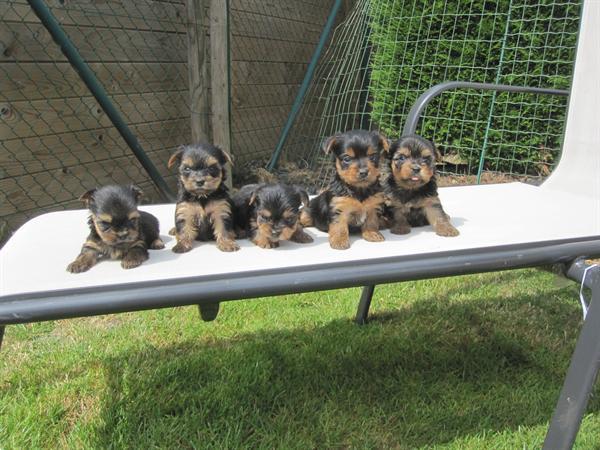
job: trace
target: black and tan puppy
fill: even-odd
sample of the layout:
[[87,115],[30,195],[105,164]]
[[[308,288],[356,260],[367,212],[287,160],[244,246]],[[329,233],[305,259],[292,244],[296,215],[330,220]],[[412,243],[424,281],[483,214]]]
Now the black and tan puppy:
[[299,243],[309,243],[313,241],[312,237],[307,234],[299,222],[300,211],[301,205],[308,206],[308,194],[300,187],[283,184],[253,184],[242,187],[232,198],[234,206],[234,219],[235,227],[238,237],[246,237],[261,248],[277,248],[281,240],[288,240]]
[[90,210],[90,215],[88,221],[90,232],[78,256],[67,268],[68,272],[77,273],[86,271],[96,264],[98,260],[103,257],[121,260],[121,266],[126,269],[137,267],[144,261],[148,259],[148,249],[164,249],[164,244],[159,235],[159,222],[153,215],[137,209],[142,193],[140,189],[135,186],[117,186],[111,185],[85,192],[80,198]]
[[375,242],[385,240],[379,230],[379,220],[384,204],[384,196],[379,183],[379,166],[380,154],[388,148],[388,140],[376,131],[354,130],[332,136],[325,141],[324,150],[326,154],[333,154],[336,171],[334,178],[328,187],[310,202],[309,208],[304,208],[301,219],[304,226],[315,225],[319,230],[328,231],[330,246],[335,249],[346,249],[350,247],[349,232],[360,231],[365,240]]
[[391,144],[385,163],[382,167],[381,183],[386,197],[386,211],[385,216],[389,223],[391,232],[395,234],[406,234],[410,232],[412,226],[422,226],[430,224],[439,236],[456,236],[460,233],[450,222],[449,217],[444,211],[438,196],[435,165],[439,157],[439,153],[433,143],[417,135],[403,136]]
[[168,168],[178,165],[178,195],[175,213],[175,233],[177,244],[171,249],[178,254],[190,251],[195,240],[205,241],[215,239],[218,249],[228,252],[240,250],[234,239],[231,199],[225,184],[226,174],[225,165],[227,161],[231,162],[230,156],[219,148],[207,143],[202,143],[180,147],[168,160]]

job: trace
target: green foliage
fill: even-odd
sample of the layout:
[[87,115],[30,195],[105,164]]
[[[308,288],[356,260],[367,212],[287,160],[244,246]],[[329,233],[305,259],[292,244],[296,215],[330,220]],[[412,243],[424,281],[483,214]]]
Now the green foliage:
[[[456,80],[566,89],[570,86],[581,2],[577,0],[561,2],[541,1],[537,4],[520,0],[478,0],[471,2],[459,2],[412,0],[371,0],[368,12],[371,26],[370,42],[372,46],[370,63],[371,75],[369,90],[372,120],[391,137],[399,135],[409,109],[419,95],[434,84]],[[484,145],[486,149],[485,169],[522,174],[546,175],[559,152],[567,99],[550,96],[535,96],[528,94],[498,94],[463,91],[443,94],[429,106],[417,132],[435,140],[445,154],[458,154],[466,163],[470,173],[476,171]]]

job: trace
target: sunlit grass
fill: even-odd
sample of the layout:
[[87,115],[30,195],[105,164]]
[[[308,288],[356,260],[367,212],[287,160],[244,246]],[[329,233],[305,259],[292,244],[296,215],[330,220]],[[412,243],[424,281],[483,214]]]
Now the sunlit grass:
[[[201,323],[196,306],[8,327],[0,361],[0,448],[301,448],[412,448],[505,449],[541,447],[581,323],[575,284],[557,283],[553,275],[533,269],[377,286],[369,325],[360,327],[352,323],[360,290],[351,289],[224,303],[216,322]],[[592,398],[575,447],[583,449],[598,448],[600,432],[599,402]]]

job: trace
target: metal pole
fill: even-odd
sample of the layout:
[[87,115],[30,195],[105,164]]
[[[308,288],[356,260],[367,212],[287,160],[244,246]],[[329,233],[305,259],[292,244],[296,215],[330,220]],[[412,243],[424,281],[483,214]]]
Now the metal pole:
[[310,83],[314,75],[317,63],[321,55],[334,24],[338,12],[342,4],[342,0],[336,0],[331,10],[316,48],[313,54],[302,83],[299,91],[293,103],[291,111],[285,124],[275,149],[267,166],[267,170],[272,170],[276,166],[287,137],[300,109],[303,99],[308,89]]
[[[600,270],[596,270],[594,276],[590,278],[592,293],[592,298],[586,319],[581,330],[553,416],[545,440],[543,450],[568,449],[572,448],[584,413],[600,367],[600,279]],[[573,267],[568,271],[568,276],[581,278],[583,271],[578,267]]]
[[175,200],[173,194],[161,175],[147,155],[109,98],[105,90],[101,84],[64,31],[43,0],[28,0],[31,7],[42,23],[49,32],[75,70],[98,102],[103,110],[131,149],[142,166],[146,171],[160,192],[164,200],[169,201]]
[[[476,184],[480,184],[488,143],[490,129],[492,120],[493,112],[497,91],[493,91],[492,95],[484,137],[483,145],[477,172]],[[510,26],[512,7],[512,1],[509,3],[508,12],[502,44],[496,76],[494,84],[499,84],[506,45],[506,42]]]
[[367,323],[368,314],[374,291],[375,285],[368,285],[363,287],[355,320],[356,324],[363,325]]
[[519,92],[535,94],[542,94],[568,96],[569,91],[556,89],[544,88],[538,88],[485,83],[471,82],[451,81],[438,84],[430,88],[418,97],[408,113],[403,132],[404,135],[415,134],[419,118],[429,103],[437,96],[446,91],[461,88],[467,89],[488,90],[506,92]]

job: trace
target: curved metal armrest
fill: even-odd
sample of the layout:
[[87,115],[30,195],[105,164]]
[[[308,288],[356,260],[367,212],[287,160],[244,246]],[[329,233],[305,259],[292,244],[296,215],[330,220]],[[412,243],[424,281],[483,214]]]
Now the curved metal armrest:
[[536,94],[540,94],[568,96],[569,91],[556,89],[527,87],[473,82],[450,81],[438,84],[432,87],[419,96],[409,111],[403,130],[403,135],[415,133],[418,121],[421,115],[429,103],[436,97],[446,91],[463,88],[468,89],[487,90],[505,92],[520,92]]

